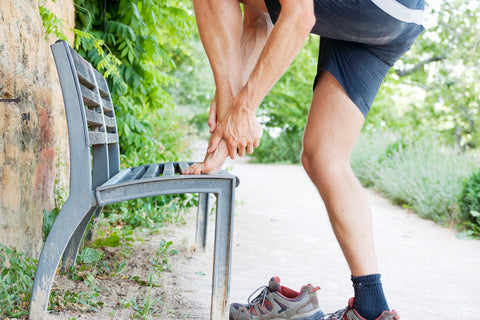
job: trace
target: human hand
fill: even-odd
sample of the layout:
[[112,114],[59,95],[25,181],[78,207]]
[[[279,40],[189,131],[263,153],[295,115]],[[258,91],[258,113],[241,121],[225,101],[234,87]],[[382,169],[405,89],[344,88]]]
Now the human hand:
[[227,142],[228,152],[231,159],[236,159],[237,154],[242,157],[245,153],[252,154],[254,149],[259,146],[260,141],[263,131],[262,127],[255,115],[255,112],[245,108],[237,107],[229,111],[225,117],[221,121],[217,119],[216,128],[210,139],[207,152],[211,153],[215,151],[222,139]]

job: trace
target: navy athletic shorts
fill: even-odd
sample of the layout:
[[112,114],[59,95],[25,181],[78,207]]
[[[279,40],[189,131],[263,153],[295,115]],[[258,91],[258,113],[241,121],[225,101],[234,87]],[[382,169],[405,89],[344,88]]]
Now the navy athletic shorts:
[[[424,6],[424,0],[313,0],[314,4],[316,23],[311,32],[320,36],[320,44],[317,73],[314,83],[314,88],[319,74],[322,70],[328,70],[342,86],[351,100],[355,103],[365,117],[366,116],[380,87],[389,69],[411,46],[424,29],[422,22]],[[279,0],[265,0],[272,22],[276,22],[281,11],[281,6]]]

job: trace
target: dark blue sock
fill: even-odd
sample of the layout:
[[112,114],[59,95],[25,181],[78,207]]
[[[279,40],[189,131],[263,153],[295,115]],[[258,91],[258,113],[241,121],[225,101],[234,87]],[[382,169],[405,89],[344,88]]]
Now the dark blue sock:
[[374,274],[358,277],[351,277],[353,284],[355,294],[354,307],[361,316],[367,320],[376,320],[383,311],[389,311],[389,309],[383,290],[382,284],[380,279],[381,275],[379,274]]

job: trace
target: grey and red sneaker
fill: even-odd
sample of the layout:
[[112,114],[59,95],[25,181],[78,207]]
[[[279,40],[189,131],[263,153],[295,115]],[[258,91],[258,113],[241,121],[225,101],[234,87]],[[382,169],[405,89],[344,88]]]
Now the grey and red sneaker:
[[[280,285],[280,278],[274,277],[269,281],[269,285],[261,287],[253,292],[248,299],[248,305],[235,303],[230,306],[229,320],[259,320],[263,319],[274,320],[290,319],[301,320],[319,320],[323,319],[324,313],[320,310],[316,293],[321,287],[313,287],[311,284],[303,286],[299,292]],[[256,294],[260,289],[262,291],[250,302],[250,298]]]
[[[354,302],[354,297],[349,300],[348,306],[344,309],[339,310],[336,312],[325,315],[323,320],[366,320],[359,315],[357,311],[353,308]],[[385,311],[375,320],[396,320],[400,319],[400,317],[395,310],[391,311]]]

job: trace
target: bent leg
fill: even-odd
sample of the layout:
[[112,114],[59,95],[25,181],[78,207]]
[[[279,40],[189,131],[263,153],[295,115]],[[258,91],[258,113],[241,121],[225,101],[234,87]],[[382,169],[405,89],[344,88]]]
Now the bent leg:
[[[216,85],[216,94],[211,106],[215,105],[216,111],[216,117],[221,119],[233,102],[234,98],[246,82],[258,59],[272,28],[271,22],[263,2],[248,1],[244,6],[243,20],[237,21],[240,8],[238,0],[230,1],[222,1],[220,6],[208,6],[208,2],[202,2],[194,1],[199,31],[214,74]],[[228,151],[226,143],[222,141],[215,152],[206,154],[203,162],[193,164],[186,170],[184,174],[200,174],[215,173],[219,171],[228,155]],[[250,153],[254,151],[249,149]]]
[[362,186],[353,174],[349,161],[351,151],[364,123],[364,117],[355,104],[350,100],[340,84],[328,71],[323,71],[319,76],[315,90],[304,136],[304,148],[302,156],[302,162],[307,173],[317,188],[326,206],[331,224],[351,271],[353,276],[373,274],[378,272],[373,242],[370,207]]

